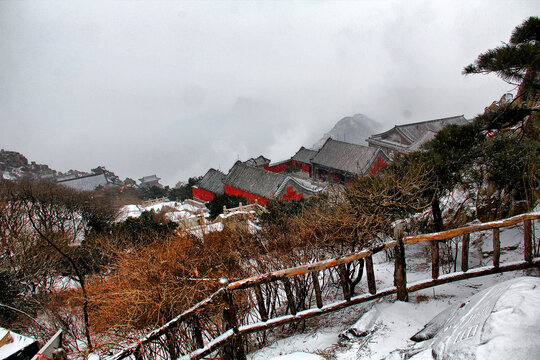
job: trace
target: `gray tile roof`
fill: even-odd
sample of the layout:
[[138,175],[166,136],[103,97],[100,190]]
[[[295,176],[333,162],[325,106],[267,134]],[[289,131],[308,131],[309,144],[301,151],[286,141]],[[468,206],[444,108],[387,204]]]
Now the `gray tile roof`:
[[220,171],[213,169],[209,169],[208,171],[199,182],[197,185],[198,187],[216,194],[220,195],[224,194],[224,186],[223,181],[226,175]]
[[298,151],[291,159],[295,161],[304,163],[309,164],[310,164],[312,159],[317,155],[317,151],[315,150],[308,149],[304,147],[301,147]]
[[335,169],[354,174],[361,174],[365,173],[366,169],[371,163],[378,149],[355,144],[338,141],[329,138],[317,154],[311,161],[314,164],[321,165],[330,168]]
[[265,156],[260,155],[259,157],[255,158],[251,158],[245,161],[244,164],[255,167],[259,167],[270,164],[270,159],[263,157]]
[[412,152],[420,150],[421,146],[427,142],[435,138],[435,137],[437,133],[432,131],[428,131],[419,139],[415,142],[409,146],[408,150]]
[[393,133],[399,133],[404,139],[407,144],[397,144],[401,146],[406,146],[414,144],[426,136],[429,132],[436,133],[443,129],[446,126],[452,124],[463,125],[468,123],[468,122],[463,115],[420,122],[394,126],[394,128],[382,133],[372,135],[367,141],[374,140],[374,142],[384,142],[386,137]]
[[267,198],[273,198],[282,183],[286,180],[287,176],[281,174],[273,173],[263,169],[250,166],[238,161],[231,169],[223,182],[227,185]]
[[146,176],[142,178],[139,179],[140,182],[144,184],[145,183],[154,181],[158,181],[161,179],[154,174],[155,175]]
[[463,115],[451,117],[448,118],[438,119],[422,122],[401,125],[395,126],[400,132],[414,143],[421,139],[427,132],[432,132],[436,133],[438,132],[448,125],[452,124],[463,125],[468,123],[468,122]]
[[74,178],[57,181],[57,183],[77,190],[86,191],[91,191],[96,189],[101,186],[105,186],[110,184],[104,173],[100,174],[95,174]]

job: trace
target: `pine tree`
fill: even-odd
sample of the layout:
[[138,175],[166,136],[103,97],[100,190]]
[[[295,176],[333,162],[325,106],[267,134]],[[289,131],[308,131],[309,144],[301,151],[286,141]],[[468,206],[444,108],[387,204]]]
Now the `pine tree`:
[[465,67],[463,71],[464,75],[473,74],[485,74],[494,73],[507,82],[516,85],[520,87],[518,95],[522,98],[522,102],[526,103],[532,99],[536,98],[540,87],[539,75],[540,65],[540,18],[536,17],[530,17],[521,25],[515,28],[510,39],[510,43],[487,51],[479,55],[475,62]]

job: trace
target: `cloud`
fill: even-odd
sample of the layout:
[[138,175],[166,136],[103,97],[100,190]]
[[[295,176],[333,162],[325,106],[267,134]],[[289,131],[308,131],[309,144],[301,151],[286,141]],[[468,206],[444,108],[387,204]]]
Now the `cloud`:
[[101,164],[123,176],[135,178],[154,173],[172,185],[191,176],[202,175],[210,167],[227,170],[238,157],[244,159],[262,154],[276,161],[290,157],[300,146],[313,144],[342,117],[361,112],[386,125],[462,114],[471,117],[511,88],[494,76],[463,77],[460,70],[480,53],[507,40],[513,28],[540,8],[534,2],[520,1],[495,2],[483,1],[434,2],[430,1],[295,2],[175,1],[8,1],[0,1],[0,141],[3,148],[22,152],[31,159],[60,170],[74,168],[86,170]]

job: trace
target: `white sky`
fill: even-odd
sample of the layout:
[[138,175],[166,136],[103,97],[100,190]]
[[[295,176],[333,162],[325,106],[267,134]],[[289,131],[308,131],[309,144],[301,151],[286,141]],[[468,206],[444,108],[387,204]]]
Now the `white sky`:
[[311,146],[342,117],[362,113],[387,126],[463,114],[470,119],[512,88],[493,75],[462,76],[461,70],[482,52],[508,40],[514,27],[530,16],[539,16],[540,2],[528,1],[145,1],[5,1],[0,1],[0,148],[21,152],[30,159],[61,171],[72,169],[86,170],[102,164],[120,176],[136,178],[155,173],[169,186],[193,176],[203,175],[210,166],[227,171],[238,157],[242,160],[262,154],[276,161],[291,157],[301,145]]

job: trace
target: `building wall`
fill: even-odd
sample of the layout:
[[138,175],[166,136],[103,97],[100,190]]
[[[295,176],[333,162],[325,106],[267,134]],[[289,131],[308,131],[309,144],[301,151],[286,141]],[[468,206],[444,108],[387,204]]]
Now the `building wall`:
[[225,184],[224,187],[225,193],[231,195],[238,196],[242,196],[246,198],[251,202],[249,203],[254,203],[256,199],[259,205],[265,206],[268,201],[269,200],[265,198],[245,191]]
[[276,173],[283,173],[287,167],[288,167],[294,164],[293,163],[292,161],[288,161],[286,162],[274,165],[265,165],[264,168],[265,170]]
[[387,163],[380,155],[373,164],[371,169],[370,170],[370,176],[372,176],[376,174],[379,170],[387,165]]
[[193,198],[204,201],[210,201],[214,199],[215,195],[215,194],[211,192],[201,188],[196,187],[192,187],[192,194]]
[[352,174],[342,172],[342,171],[330,168],[314,165],[314,176],[313,176],[315,180],[320,180],[335,184],[346,184],[351,182],[356,177]]
[[303,194],[302,193],[298,193],[293,187],[294,186],[289,186],[286,188],[286,192],[283,195],[281,199],[281,201],[295,201],[300,200],[303,196]]
[[311,165],[309,164],[303,163],[292,160],[282,163],[271,166],[269,165],[264,166],[265,170],[270,171],[276,173],[283,173],[287,167],[291,166],[295,166],[303,172],[308,173],[306,174],[311,174]]
[[311,174],[311,165],[309,164],[304,163],[295,161],[293,161],[292,164],[297,167],[301,169],[301,171],[306,173]]

